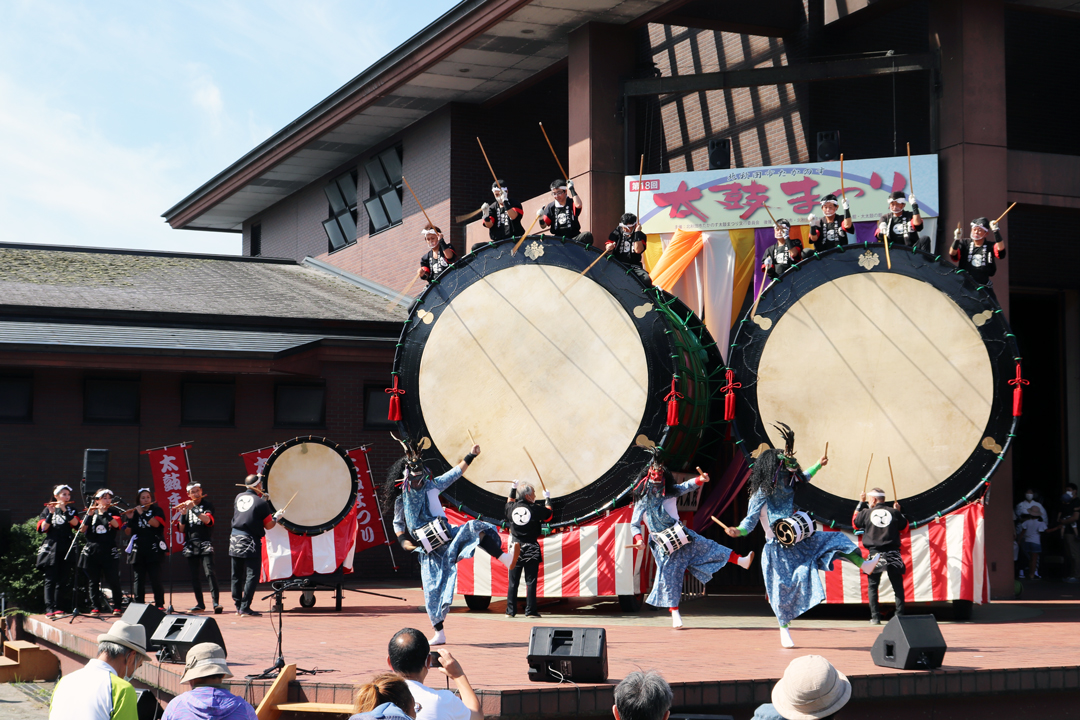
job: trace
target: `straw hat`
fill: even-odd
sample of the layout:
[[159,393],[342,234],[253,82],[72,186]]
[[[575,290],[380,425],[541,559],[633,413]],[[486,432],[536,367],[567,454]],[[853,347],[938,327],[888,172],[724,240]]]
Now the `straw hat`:
[[783,676],[775,685],[772,692],[772,703],[784,718],[791,720],[815,720],[835,713],[847,703],[851,694],[851,683],[823,657],[816,655],[808,655],[793,660],[786,669]]
[[233,677],[233,676],[226,662],[226,652],[219,644],[207,642],[195,645],[187,651],[185,672],[180,683],[188,683],[196,679],[213,676]]
[[142,625],[126,623],[122,620],[118,620],[112,625],[107,633],[98,635],[97,640],[99,644],[103,642],[111,642],[136,651],[145,657],[149,657],[146,648],[146,630]]

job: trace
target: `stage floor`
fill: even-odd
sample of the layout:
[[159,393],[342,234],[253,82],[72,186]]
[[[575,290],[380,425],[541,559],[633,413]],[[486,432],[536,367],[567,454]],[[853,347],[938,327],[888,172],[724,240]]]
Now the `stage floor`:
[[[446,622],[448,646],[482,697],[488,716],[603,714],[610,705],[610,686],[571,686],[529,682],[525,657],[532,626],[602,626],[607,629],[610,681],[614,683],[635,669],[659,669],[676,689],[676,706],[695,708],[762,702],[791,659],[806,654],[822,654],[854,681],[855,697],[952,696],[1037,688],[1075,690],[1080,684],[1080,587],[1048,583],[1022,600],[975,606],[971,622],[952,622],[949,606],[934,606],[948,648],[942,673],[900,671],[874,666],[868,650],[884,626],[870,626],[865,606],[819,606],[791,626],[796,649],[781,648],[775,621],[763,596],[727,595],[689,600],[682,605],[685,628],[672,630],[668,611],[621,612],[617,601],[578,599],[542,606],[542,619],[506,618],[504,602],[494,601],[486,612],[470,612],[459,596]],[[385,670],[387,641],[401,627],[415,627],[430,634],[419,587],[392,583],[366,583],[363,589],[404,597],[405,602],[346,591],[343,611],[335,613],[332,592],[319,591],[315,608],[300,608],[298,592],[286,592],[283,643],[284,658],[302,668],[332,671],[300,677],[291,697],[324,702],[350,702],[351,686]],[[226,643],[236,686],[274,662],[276,616],[268,612],[269,600],[255,602],[263,617],[215,616]],[[25,623],[29,633],[79,654],[91,652],[96,636],[113,620],[81,617],[70,624],[34,616]],[[183,689],[178,682],[182,665],[155,665],[140,669],[140,678],[173,694]],[[173,605],[180,610],[194,604],[190,593],[176,594]],[[250,700],[262,697],[263,682],[245,688]],[[433,673],[429,685],[443,686]],[[916,605],[913,614],[928,611]]]

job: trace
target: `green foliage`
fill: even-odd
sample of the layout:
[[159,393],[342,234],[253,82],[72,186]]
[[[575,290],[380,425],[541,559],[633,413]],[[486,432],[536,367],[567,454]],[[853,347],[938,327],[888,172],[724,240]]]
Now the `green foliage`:
[[9,608],[16,607],[24,611],[36,613],[44,611],[43,574],[35,565],[38,549],[45,536],[36,531],[36,518],[32,518],[7,530],[0,530],[0,548],[4,549],[0,559],[0,590],[6,594],[6,601]]

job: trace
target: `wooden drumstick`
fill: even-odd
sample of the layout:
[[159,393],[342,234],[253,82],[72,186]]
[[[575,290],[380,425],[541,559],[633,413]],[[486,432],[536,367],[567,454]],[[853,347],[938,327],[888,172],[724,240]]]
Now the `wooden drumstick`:
[[841,192],[842,200],[846,200],[844,184],[843,155],[841,152],[840,159],[840,168]]
[[523,242],[529,235],[540,216],[536,215],[533,220],[529,227],[523,235],[514,246],[511,251],[511,255],[514,256]]
[[774,225],[774,227],[778,227],[777,221],[776,220],[774,216],[772,215],[770,207],[767,205],[763,205],[763,206],[767,211]]
[[488,480],[484,482],[489,484],[494,483],[512,483],[516,481],[511,480]]
[[[580,277],[584,275],[602,259],[608,255],[610,251],[606,250],[599,254],[597,258],[578,275]],[[573,286],[573,281],[566,289],[563,294],[567,291]]]
[[561,172],[564,179],[569,180],[569,177],[562,165],[557,155],[554,150],[550,140],[547,135],[542,123],[543,122],[539,122],[540,128]]
[[477,445],[477,444],[474,437],[472,431],[471,433],[471,428],[467,428],[467,431],[471,441],[474,446]]
[[898,495],[896,490],[895,481],[891,464],[891,457],[887,456],[888,466],[889,464],[890,478],[892,483],[892,487],[894,494],[894,502],[898,501]]
[[502,187],[499,183],[499,178],[494,172],[485,150],[479,137],[477,137],[477,140],[486,163],[492,175],[496,185],[498,186],[500,191],[502,191]]
[[537,467],[527,449],[523,446],[523,450],[528,457],[533,466],[536,473],[541,483],[542,489],[546,491],[546,487]]
[[825,450],[823,455],[827,460],[828,458],[828,450],[829,442],[827,441],[825,446]]
[[1006,211],[993,222],[999,223],[1005,216],[1018,202],[1013,202],[1006,210]]
[[298,490],[290,499],[280,511],[283,513],[285,512],[291,503],[295,498],[298,494]]
[[637,203],[635,216],[637,217],[637,222],[640,229],[640,207],[641,195],[643,180],[643,172],[644,154],[642,154],[640,159],[639,168],[639,186],[637,196]]
[[389,310],[393,308],[410,290],[420,276],[418,274],[413,276],[413,277],[403,290],[388,304],[386,309]]
[[464,215],[455,216],[454,220],[459,223],[464,222],[472,218],[481,214],[483,210],[482,207],[469,213],[463,214]]
[[731,529],[714,516],[710,515],[710,519],[720,526],[720,527],[726,531]]
[[430,227],[434,228],[435,226],[428,215],[427,215],[426,211],[413,190],[404,176],[402,176],[402,180],[414,198],[421,210],[427,222]]
[[913,178],[911,166],[910,142],[906,142],[907,150],[907,157],[909,173],[908,177],[909,181],[909,188],[910,190],[909,195],[914,196],[913,182]]
[[870,469],[871,465],[872,465],[873,453],[871,453],[870,460],[867,468],[866,477],[864,481],[864,486],[863,493],[865,493],[868,485],[868,481]]

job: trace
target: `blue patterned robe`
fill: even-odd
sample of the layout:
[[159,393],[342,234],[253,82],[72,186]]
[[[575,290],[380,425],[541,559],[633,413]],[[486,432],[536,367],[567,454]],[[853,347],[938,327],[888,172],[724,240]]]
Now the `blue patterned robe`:
[[[761,562],[769,601],[780,625],[784,626],[825,599],[825,592],[819,570],[830,570],[836,557],[858,550],[857,546],[842,533],[818,531],[790,548],[777,543],[771,528],[776,521],[792,516],[795,512],[794,496],[795,488],[780,479],[771,495],[766,496],[759,491],[752,496],[746,517],[739,526],[745,535],[751,532],[761,520],[767,538]],[[816,464],[804,473],[808,481],[821,467]]]
[[[473,556],[480,542],[482,534],[489,534],[498,539],[497,529],[492,525],[475,519],[460,526],[450,526],[451,541],[428,554],[419,546],[415,552],[419,554],[426,609],[433,626],[444,620],[452,603],[456,584],[457,562]],[[436,514],[432,509],[432,504],[438,504],[438,495],[463,475],[459,466],[455,466],[448,472],[436,478],[426,478],[420,488],[414,490],[406,483],[401,495],[395,502],[393,523],[395,532],[407,531],[415,537],[416,530],[435,520]],[[438,515],[445,517],[439,505]]]
[[670,528],[678,521],[675,503],[677,497],[692,491],[698,487],[695,478],[675,486],[675,495],[666,497],[651,482],[642,497],[635,502],[631,523],[633,535],[641,534],[641,523],[643,518],[650,532],[649,544],[657,566],[656,580],[646,602],[657,607],[673,608],[679,606],[682,592],[684,573],[688,571],[702,583],[708,582],[717,571],[727,563],[731,553],[730,549],[698,534],[687,528],[685,533],[692,539],[691,543],[680,548],[668,556],[654,539],[654,534]]

